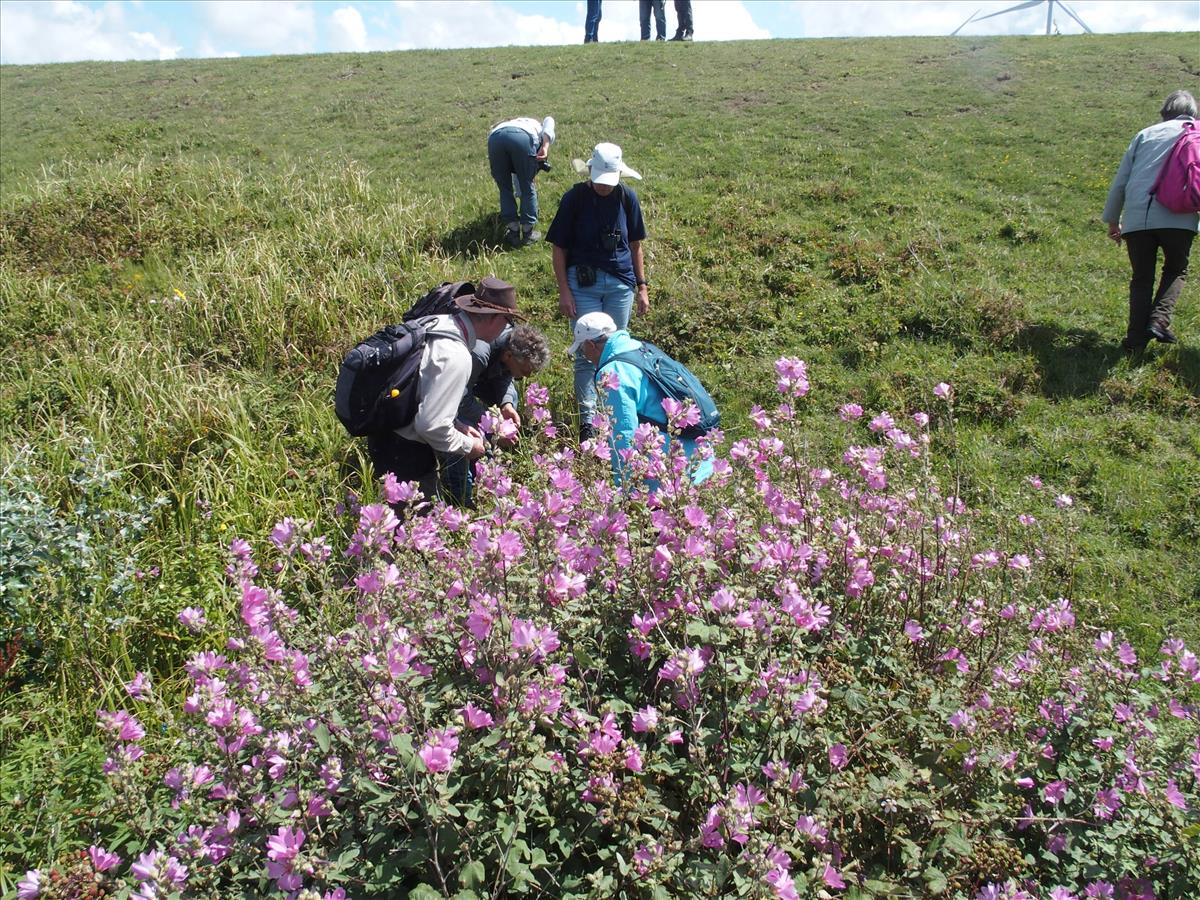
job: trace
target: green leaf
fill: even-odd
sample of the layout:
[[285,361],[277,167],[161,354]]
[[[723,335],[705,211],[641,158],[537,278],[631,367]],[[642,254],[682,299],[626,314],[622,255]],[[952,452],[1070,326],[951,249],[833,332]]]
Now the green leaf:
[[973,848],[963,825],[956,824],[945,830],[943,849],[959,857],[965,858],[970,856]]
[[544,756],[537,756],[532,759],[530,764],[533,769],[544,772],[550,772],[553,768],[552,762]]
[[578,667],[582,670],[587,669],[593,669],[597,668],[597,664],[584,648],[581,644],[572,648],[572,654]]
[[459,875],[460,882],[464,887],[473,889],[483,887],[486,883],[486,871],[483,862],[478,860],[472,860],[463,867]]
[[330,733],[327,727],[324,723],[319,723],[313,732],[313,736],[322,752],[326,753],[330,750],[331,738]]
[[422,883],[411,890],[408,895],[409,900],[443,900],[443,894],[428,884]]
[[930,866],[924,871],[923,875],[928,891],[934,894],[941,894],[947,889],[948,883],[945,874],[935,867]]

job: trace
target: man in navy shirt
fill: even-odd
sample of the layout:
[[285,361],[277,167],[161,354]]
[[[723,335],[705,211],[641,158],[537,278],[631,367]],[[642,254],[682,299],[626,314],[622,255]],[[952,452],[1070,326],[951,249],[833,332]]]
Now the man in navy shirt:
[[[622,175],[641,180],[641,175],[624,164],[621,148],[613,143],[598,143],[586,165],[590,180],[575,185],[564,195],[545,238],[553,245],[553,267],[558,286],[560,311],[574,324],[578,317],[590,312],[607,313],[621,329],[627,328],[636,297],[637,312],[644,315],[649,309],[648,283],[645,275],[642,245],[646,232],[637,194],[619,181]],[[596,408],[595,365],[580,353],[575,356],[575,393],[579,409],[581,438],[591,437],[591,420]]]

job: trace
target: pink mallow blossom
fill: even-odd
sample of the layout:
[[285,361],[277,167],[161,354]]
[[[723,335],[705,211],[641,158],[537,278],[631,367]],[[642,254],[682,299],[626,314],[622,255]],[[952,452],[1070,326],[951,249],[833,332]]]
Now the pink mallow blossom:
[[448,772],[453,763],[454,754],[458,748],[457,728],[453,728],[431,730],[418,753],[427,770],[432,773]]

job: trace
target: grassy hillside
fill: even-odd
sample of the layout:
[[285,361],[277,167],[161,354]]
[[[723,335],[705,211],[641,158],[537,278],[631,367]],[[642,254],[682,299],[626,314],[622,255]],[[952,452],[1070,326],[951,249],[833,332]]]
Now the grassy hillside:
[[[634,328],[695,366],[740,434],[747,409],[772,395],[771,360],[786,352],[809,360],[814,412],[852,401],[901,416],[921,408],[937,380],[956,385],[957,441],[936,449],[960,467],[963,497],[1006,509],[1029,475],[1073,496],[1082,513],[1074,581],[1075,595],[1152,647],[1166,630],[1194,639],[1200,603],[1200,311],[1194,287],[1185,292],[1176,324],[1183,343],[1129,359],[1121,353],[1128,263],[1097,221],[1109,180],[1131,135],[1154,120],[1163,96],[1200,75],[1195,34],[988,39],[833,40],[678,46],[634,45],[0,68],[0,434],[10,578],[0,599],[6,616],[26,628],[16,670],[42,673],[4,700],[0,747],[42,730],[66,742],[61,722],[90,723],[91,710],[139,668],[170,680],[188,649],[174,618],[186,604],[224,604],[221,548],[233,534],[258,535],[284,514],[326,520],[347,488],[358,489],[359,454],[330,413],[330,384],[342,351],[439,280],[493,273],[511,281],[558,349],[567,344],[546,247],[504,250],[485,155],[485,133],[501,117],[554,114],[560,131],[549,174],[539,178],[545,224],[574,178],[569,161],[603,139],[618,142],[641,173],[653,311]],[[542,379],[564,416],[571,408],[569,367],[559,356]],[[816,461],[840,436],[813,414],[811,451]],[[50,792],[27,765],[5,791]]]

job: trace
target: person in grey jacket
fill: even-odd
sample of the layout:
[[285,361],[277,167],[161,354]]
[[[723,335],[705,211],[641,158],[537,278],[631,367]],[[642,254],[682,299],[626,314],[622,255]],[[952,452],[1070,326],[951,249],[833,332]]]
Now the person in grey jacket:
[[517,311],[515,289],[499,279],[489,277],[480,280],[474,294],[455,298],[459,310],[450,315],[439,315],[426,332],[426,343],[419,371],[417,411],[411,423],[395,431],[371,435],[368,439],[368,451],[378,478],[390,471],[399,481],[417,481],[425,497],[433,497],[439,485],[438,459],[463,457],[472,461],[481,457],[486,449],[482,434],[475,428],[458,422],[458,410],[472,376],[473,366],[471,348],[477,341],[494,342],[513,319],[524,317]]
[[[1190,93],[1179,89],[1167,97],[1160,111],[1161,121],[1142,130],[1132,139],[1110,187],[1102,219],[1107,224],[1109,237],[1117,243],[1125,242],[1132,270],[1129,292],[1129,314],[1127,332],[1121,346],[1128,351],[1142,350],[1151,338],[1164,343],[1175,343],[1177,339],[1171,328],[1172,315],[1185,281],[1191,245],[1200,225],[1200,215],[1193,213],[1175,213],[1160,204],[1150,193],[1166,159],[1183,129],[1183,122],[1194,121],[1197,113],[1196,101]],[[1163,254],[1163,268],[1158,290],[1153,289],[1159,248]]]

